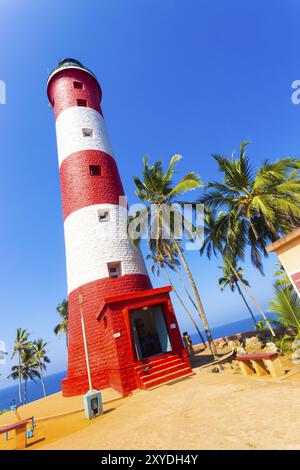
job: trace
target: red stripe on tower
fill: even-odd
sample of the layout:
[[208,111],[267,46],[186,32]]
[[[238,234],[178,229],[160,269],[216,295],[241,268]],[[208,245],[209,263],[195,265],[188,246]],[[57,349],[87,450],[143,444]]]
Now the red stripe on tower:
[[54,109],[55,119],[67,108],[75,106],[84,106],[92,108],[96,110],[102,114],[100,104],[102,96],[101,88],[96,78],[92,72],[82,66],[79,62],[72,59],[61,60],[56,69],[50,74],[47,85],[47,92],[49,101]]
[[83,207],[98,204],[119,204],[119,197],[124,195],[123,188],[115,160],[109,155],[103,152],[96,150],[86,150],[86,151],[77,152],[66,158],[61,165],[60,172],[60,179],[64,221],[70,213]]

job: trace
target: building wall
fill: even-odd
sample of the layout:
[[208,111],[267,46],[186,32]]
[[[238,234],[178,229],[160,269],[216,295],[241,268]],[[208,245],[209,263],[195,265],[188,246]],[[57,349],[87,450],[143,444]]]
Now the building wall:
[[114,341],[111,335],[107,333],[104,338],[97,317],[99,312],[101,300],[108,296],[124,293],[138,292],[152,287],[148,276],[137,274],[133,274],[114,279],[107,278],[98,280],[84,285],[72,291],[69,295],[69,334],[67,379],[63,383],[63,392],[64,396],[68,396],[85,393],[88,389],[87,375],[82,332],[80,318],[80,312],[78,300],[79,294],[83,294],[84,298],[83,311],[87,336],[87,341],[92,379],[94,388],[102,389],[109,386],[110,382],[108,375],[108,368],[114,369],[115,359],[112,360],[111,356],[114,346]]
[[276,250],[279,258],[286,271],[289,273],[292,273],[300,270],[300,238],[297,238],[288,243],[284,246]]
[[300,237],[299,237],[292,240],[276,250],[278,257],[284,268],[291,280],[300,297]]
[[[138,376],[135,371],[135,367],[141,362],[137,359],[131,330],[130,311],[137,308],[155,305],[162,305],[168,331],[172,348],[171,353],[176,354],[183,358],[187,365],[190,365],[188,357],[182,341],[181,335],[169,296],[167,293],[159,294],[154,291],[150,291],[148,296],[141,298],[134,298],[126,299],[126,295],[124,295],[124,300],[107,304],[99,318],[99,327],[104,339],[103,357],[105,358],[108,374],[108,381],[111,387],[123,395],[129,394],[139,386]],[[175,324],[176,328],[170,326]],[[144,314],[147,315],[147,309]]]

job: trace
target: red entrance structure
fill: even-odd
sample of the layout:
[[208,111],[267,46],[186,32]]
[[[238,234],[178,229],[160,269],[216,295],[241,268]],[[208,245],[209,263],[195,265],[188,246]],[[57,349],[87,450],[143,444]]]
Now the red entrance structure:
[[183,343],[169,295],[170,287],[153,289],[141,253],[122,233],[118,224],[120,207],[119,202],[124,193],[116,162],[110,145],[100,104],[102,95],[100,86],[94,74],[75,59],[63,59],[50,75],[47,84],[47,92],[50,104],[54,108],[64,223],[69,305],[68,356],[67,376],[62,383],[63,396],[70,396],[84,393],[89,389],[80,317],[79,295],[84,295],[83,310],[93,388],[102,389],[110,386],[125,395],[137,388],[150,388],[162,383],[191,373],[190,363]]

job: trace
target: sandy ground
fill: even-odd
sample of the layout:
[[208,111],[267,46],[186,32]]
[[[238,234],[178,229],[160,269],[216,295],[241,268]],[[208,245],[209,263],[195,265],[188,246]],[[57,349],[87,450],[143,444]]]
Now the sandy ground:
[[[16,413],[11,412],[0,415],[0,427],[14,423],[34,416],[35,422],[34,438],[28,439],[27,443],[29,449],[37,449],[70,435],[79,430],[82,430],[90,425],[90,421],[86,420],[83,411],[83,403],[82,396],[78,396],[66,398],[62,397],[61,393],[56,393],[45,398],[28,404],[18,408]],[[111,389],[102,390],[102,398],[104,406],[104,413],[109,412],[112,408],[116,408],[124,400],[118,393]],[[13,432],[9,432],[9,441],[4,441],[4,435],[0,435],[0,450],[11,450],[15,448]],[[27,429],[32,428],[29,422]]]
[[[18,408],[17,413],[11,412],[0,415],[0,425],[1,427],[18,421],[33,416],[35,417],[36,421],[43,420],[51,416],[58,416],[67,413],[79,411],[83,410],[83,405],[82,396],[77,396],[66,398],[64,398],[60,392],[30,403]],[[109,403],[120,398],[120,395],[115,391],[111,389],[102,390],[102,399],[104,403]]]
[[[194,358],[195,375],[189,378],[179,380],[151,391],[139,391],[125,399],[120,399],[111,391],[104,391],[107,402],[104,406],[104,415],[90,422],[84,419],[82,411],[75,412],[67,416],[39,422],[33,439],[29,441],[31,449],[227,449],[300,449],[300,372],[283,380],[273,379],[269,377],[243,377],[238,370],[227,368],[219,374],[211,373],[211,368],[205,369],[198,368],[203,362],[201,355]],[[41,411],[41,406],[47,399],[55,411],[55,399],[64,410],[63,402],[70,401],[69,409],[80,407],[81,397],[66,399],[56,395],[27,406],[34,406]],[[12,435],[7,443],[0,435],[0,449],[12,448],[13,443]],[[4,414],[1,418],[0,425],[4,420]]]

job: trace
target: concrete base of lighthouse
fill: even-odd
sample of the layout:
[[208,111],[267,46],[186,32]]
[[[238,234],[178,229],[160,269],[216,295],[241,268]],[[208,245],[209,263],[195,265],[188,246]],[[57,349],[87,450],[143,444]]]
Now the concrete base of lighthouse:
[[[149,389],[167,381],[181,377],[191,373],[191,368],[187,352],[182,341],[180,332],[169,295],[172,287],[166,287],[155,289],[147,289],[120,294],[105,296],[98,304],[96,315],[85,317],[85,321],[88,325],[87,338],[89,353],[93,386],[98,390],[111,387],[124,396],[139,388]],[[88,380],[79,336],[75,346],[73,334],[72,358],[76,357],[74,348],[77,347],[77,363],[69,364],[67,378],[62,381],[63,396],[69,396],[83,394],[88,390]],[[78,324],[78,320],[74,317],[74,324]]]

